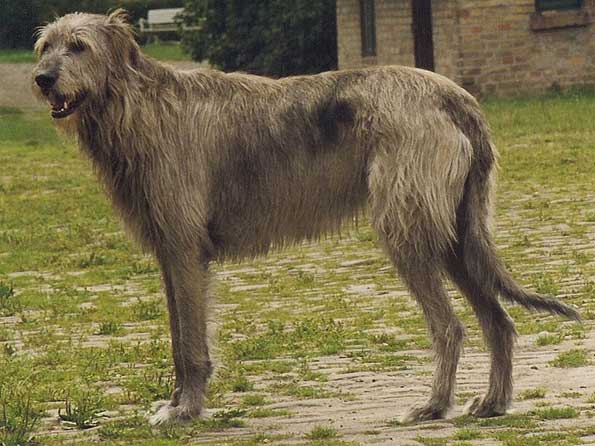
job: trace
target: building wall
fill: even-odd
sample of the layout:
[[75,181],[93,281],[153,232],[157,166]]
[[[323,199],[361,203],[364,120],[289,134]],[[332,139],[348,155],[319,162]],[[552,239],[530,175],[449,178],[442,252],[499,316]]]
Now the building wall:
[[[595,85],[595,42],[591,23],[587,26],[573,26],[562,28],[546,28],[534,31],[531,25],[535,18],[534,0],[460,0],[458,15],[460,38],[460,83],[471,92],[482,95],[508,95],[518,93],[543,91],[552,88],[586,84]],[[560,26],[565,18],[577,14],[573,11],[545,14],[551,18],[550,25]],[[587,0],[586,7],[592,12],[595,1]]]
[[[460,47],[459,30],[459,24],[457,14],[457,6],[458,0],[433,0],[432,5],[432,20],[434,51],[435,71],[448,77],[458,83],[460,83],[461,75],[459,68]],[[410,35],[402,37],[413,40],[413,37]]]
[[376,41],[377,55],[372,57],[362,57],[361,50],[360,7],[360,0],[337,0],[338,51],[339,68],[353,68],[374,65],[398,64],[403,65],[414,65],[413,41],[411,37],[411,15],[410,0],[376,0],[375,4],[376,22]]
[[[544,13],[541,17],[535,14],[534,0],[433,0],[434,57],[436,71],[449,77],[475,94],[484,96],[505,95],[544,91],[550,88],[563,88],[573,85],[595,85],[595,42],[592,19],[595,14],[595,0],[585,0],[584,10],[577,21],[577,12]],[[376,0],[376,19],[377,53],[375,57],[361,58],[359,0],[337,0],[339,67],[348,68],[377,64],[391,64],[414,65],[413,43],[410,0]],[[588,25],[558,27],[580,22]]]

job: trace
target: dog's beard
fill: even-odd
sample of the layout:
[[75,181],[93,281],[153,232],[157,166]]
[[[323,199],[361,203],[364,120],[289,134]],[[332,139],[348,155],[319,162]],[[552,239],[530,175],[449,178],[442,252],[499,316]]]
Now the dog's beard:
[[60,119],[54,119],[54,123],[57,129],[63,134],[67,136],[72,137],[76,136],[78,127],[79,119],[79,111],[76,112],[64,118]]

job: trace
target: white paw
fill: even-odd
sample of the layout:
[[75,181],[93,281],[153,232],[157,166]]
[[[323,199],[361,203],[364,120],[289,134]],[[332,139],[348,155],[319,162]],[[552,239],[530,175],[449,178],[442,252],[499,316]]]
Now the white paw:
[[476,396],[467,402],[464,408],[464,412],[465,414],[481,418],[486,418],[504,415],[507,411],[509,404],[496,402],[488,400],[480,396]]
[[405,414],[400,420],[401,423],[406,424],[440,419],[444,418],[448,408],[442,407],[435,407],[429,404],[425,404],[423,405],[414,407]]
[[187,423],[200,416],[201,411],[200,408],[190,405],[179,404],[174,406],[169,402],[159,402],[153,405],[157,410],[153,415],[149,417],[149,423],[154,426],[173,424],[182,424]]
[[169,402],[158,402],[153,406],[158,407],[153,415],[149,416],[149,421],[150,425],[155,426],[162,425],[171,424],[176,422],[176,408],[171,406]]

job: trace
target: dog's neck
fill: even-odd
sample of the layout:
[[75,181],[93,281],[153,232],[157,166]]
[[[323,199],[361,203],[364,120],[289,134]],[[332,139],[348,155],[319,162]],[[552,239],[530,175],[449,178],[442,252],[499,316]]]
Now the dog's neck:
[[129,158],[135,158],[143,155],[148,148],[143,142],[144,137],[142,133],[143,121],[146,115],[151,113],[153,120],[161,117],[153,110],[147,110],[146,97],[164,95],[164,89],[169,87],[170,81],[174,76],[173,69],[140,54],[135,58],[134,63],[121,68],[116,72],[110,74],[105,92],[99,97],[92,98],[81,112],[76,124],[76,131],[82,148],[95,157],[98,152],[110,153],[116,151]]

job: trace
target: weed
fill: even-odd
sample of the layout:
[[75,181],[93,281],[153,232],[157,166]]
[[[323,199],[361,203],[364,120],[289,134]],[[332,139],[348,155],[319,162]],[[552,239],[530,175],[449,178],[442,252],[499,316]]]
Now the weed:
[[97,334],[102,335],[114,335],[119,334],[122,330],[122,325],[119,323],[115,321],[104,321],[106,322],[101,322],[98,329]]
[[585,366],[589,364],[588,354],[587,354],[586,350],[580,349],[576,349],[562,352],[556,358],[548,363],[554,367],[567,368],[572,368]]
[[542,419],[548,420],[561,419],[575,418],[579,416],[579,411],[572,407],[550,407],[536,410],[531,413]]
[[246,395],[242,400],[242,405],[249,406],[262,406],[268,403],[264,396],[257,394],[253,395]]
[[65,402],[64,413],[59,409],[59,418],[65,423],[74,425],[79,429],[87,429],[97,425],[97,415],[103,410],[102,407],[104,403],[102,396],[98,393],[93,391],[87,392],[83,391],[72,397],[67,397]]
[[453,438],[457,440],[471,440],[478,439],[482,437],[482,435],[480,431],[475,429],[460,429],[454,434]]
[[534,388],[532,389],[526,389],[520,392],[517,398],[519,400],[540,399],[545,398],[547,391],[545,388]]
[[338,436],[337,430],[331,427],[319,426],[315,426],[311,431],[305,434],[305,437],[311,440],[317,440],[335,438]]
[[308,399],[329,398],[337,395],[331,392],[325,390],[319,386],[315,387],[311,386],[302,386],[295,382],[289,383],[275,383],[270,386],[271,392],[274,392],[303,399]]
[[162,302],[157,299],[143,300],[139,298],[133,307],[133,312],[137,320],[142,321],[146,321],[158,319],[163,315],[163,309]]
[[12,283],[10,284],[0,281],[0,315],[8,316],[12,315],[21,310],[22,306],[20,300],[15,295],[14,285]]
[[237,409],[232,409],[230,410],[225,410],[217,412],[210,418],[200,419],[197,421],[197,425],[203,430],[212,431],[218,431],[230,428],[239,428],[245,426],[245,422],[238,418],[245,416],[247,412],[245,410]]
[[174,376],[168,371],[150,369],[142,372],[140,376],[136,374],[130,377],[126,384],[126,388],[139,397],[141,401],[148,403],[158,400],[168,399],[174,390]]
[[429,437],[419,435],[415,437],[415,440],[423,445],[428,446],[446,446],[449,440],[445,438]]
[[291,415],[290,411],[283,409],[277,409],[257,408],[249,412],[247,416],[253,418],[258,418],[279,417],[287,417]]
[[3,446],[24,446],[32,444],[33,436],[33,432],[39,421],[40,417],[40,413],[33,405],[30,393],[26,393],[21,390],[8,390],[4,386],[0,386],[0,444]]
[[78,267],[83,268],[89,268],[95,266],[100,266],[105,265],[108,261],[107,257],[103,255],[97,253],[94,251],[86,255],[78,260]]
[[545,334],[539,335],[535,342],[537,346],[540,346],[553,345],[561,343],[563,339],[561,335],[559,334],[552,334],[549,333]]
[[254,386],[243,373],[241,373],[233,377],[231,384],[232,392],[247,392],[253,390]]

